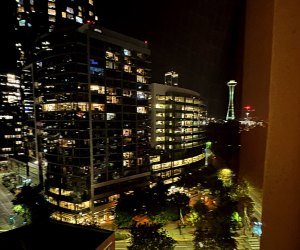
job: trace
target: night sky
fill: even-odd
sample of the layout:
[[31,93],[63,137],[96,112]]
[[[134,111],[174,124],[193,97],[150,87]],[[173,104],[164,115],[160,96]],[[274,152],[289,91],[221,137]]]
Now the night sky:
[[152,55],[152,82],[163,83],[165,71],[173,70],[179,73],[179,86],[192,89],[200,93],[208,106],[209,116],[215,116],[219,118],[225,118],[228,104],[228,88],[226,84],[231,78],[239,82],[236,88],[236,108],[238,113],[239,94],[242,86],[240,82],[242,71],[242,60],[241,53],[243,46],[243,22],[244,16],[243,1],[239,0],[164,0],[140,1],[136,0],[124,1],[96,1],[100,25],[113,30],[148,42]]
[[[244,13],[244,0],[150,0],[141,1],[135,0],[122,1],[116,0],[105,1],[101,0],[95,0],[101,27],[105,27],[141,40],[147,41],[152,54],[152,82],[164,83],[164,72],[173,70],[179,73],[179,86],[191,89],[200,93],[208,107],[208,115],[220,118],[225,118],[228,104],[228,92],[227,81],[234,79],[239,83],[236,89],[236,113],[240,110],[239,104],[242,85],[240,81],[242,72],[243,27]],[[2,71],[15,61],[6,53],[13,44],[8,43],[1,47],[0,53],[1,57],[0,64]],[[8,35],[7,30],[11,28],[5,15],[0,15],[2,30]],[[4,7],[6,13],[11,12]],[[4,43],[10,39],[2,39]]]

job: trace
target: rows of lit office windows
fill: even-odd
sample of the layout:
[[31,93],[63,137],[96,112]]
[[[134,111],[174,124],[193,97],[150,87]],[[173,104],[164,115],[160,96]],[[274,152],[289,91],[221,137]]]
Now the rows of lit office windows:
[[4,138],[8,139],[15,138],[20,138],[23,136],[19,135],[4,135]]
[[184,133],[194,133],[202,131],[202,130],[196,127],[194,128],[181,128],[171,129],[158,128],[154,131],[158,134],[162,133],[166,134],[164,133],[169,133],[173,134],[173,133],[177,134]]
[[4,119],[9,120],[13,119],[13,116],[9,115],[0,115],[0,119]]
[[152,165],[152,170],[155,171],[159,171],[168,169],[182,166],[197,162],[205,158],[205,156],[204,154],[200,154],[200,155],[183,159],[181,160],[173,161],[157,164]]
[[11,152],[12,150],[12,148],[1,148],[1,151],[4,152]]
[[182,143],[180,142],[177,144],[173,145],[157,144],[155,147],[155,149],[160,150],[177,150],[190,148],[198,146],[200,146],[202,143],[198,141],[194,141],[196,142],[188,142],[190,143],[186,142]]
[[185,104],[181,105],[177,105],[167,104],[159,103],[155,105],[155,108],[160,109],[171,109],[175,108],[173,109],[180,111],[178,110],[187,111],[192,111],[196,112],[201,110],[202,109],[198,106],[184,105]]
[[168,121],[162,120],[158,120],[154,123],[158,126],[165,126],[165,125],[181,127],[184,126],[191,126],[198,127],[199,125],[199,121],[197,120],[193,120],[177,121]]
[[[87,111],[89,110],[89,106],[87,102],[73,102],[68,102],[64,103],[57,103],[43,104],[42,107],[42,111],[45,112],[66,111]],[[104,111],[105,109],[105,104],[93,103],[91,105],[91,110],[94,111]],[[148,107],[146,106],[137,106],[136,108],[136,112],[142,114],[147,114],[148,112]],[[119,98],[111,96],[107,96],[107,103],[119,103]],[[79,117],[84,118],[85,114],[83,113],[78,112],[77,115]],[[109,120],[115,118],[116,114],[114,113],[110,113],[111,118],[107,120]]]
[[[90,87],[90,90],[93,91],[97,92],[99,94],[105,94],[105,93],[109,95],[117,95],[117,91],[116,88],[106,87],[105,89],[105,86],[95,85],[93,83]],[[135,91],[137,92],[127,89],[123,89],[122,91],[122,95],[128,97],[137,97],[137,99],[145,99],[148,95],[148,94],[142,91]],[[136,96],[135,94],[136,92]]]
[[171,101],[187,103],[195,104],[199,104],[202,102],[199,99],[195,98],[186,97],[168,96],[158,96],[160,95],[156,96],[157,101],[169,101],[169,100]]
[[192,119],[196,119],[198,118],[198,114],[188,113],[174,113],[176,114],[171,113],[167,113],[157,112],[156,115],[156,117],[161,118],[159,117],[163,118],[166,117],[175,118]]
[[[60,138],[60,139],[52,141],[53,142],[48,141],[46,142],[56,144],[57,142],[60,147],[68,148],[71,148],[75,146],[76,142],[74,139],[68,139]],[[122,136],[124,137],[128,137],[132,136],[132,129],[127,129],[127,128],[122,130]],[[124,159],[129,159],[134,157],[133,153],[131,152],[124,152],[123,155]],[[21,138],[21,135],[6,135],[8,136],[4,138]],[[85,141],[84,139],[84,144],[88,145],[89,144],[89,140],[87,138]]]
[[81,203],[75,203],[64,201],[58,201],[52,197],[50,196],[48,197],[48,201],[52,204],[56,205],[56,207],[58,202],[58,206],[69,210],[76,210],[74,211],[86,209],[90,207],[90,201],[86,201]]
[[164,179],[167,178],[169,178],[173,176],[173,175],[172,171],[166,171],[156,174],[158,176]]
[[[59,111],[79,111],[77,110],[84,111],[88,111],[89,109],[89,103],[87,102],[68,102],[64,103],[56,103],[44,104],[42,105],[42,109],[44,112]],[[91,103],[91,110],[93,110],[104,111],[105,107],[105,104]]]
[[155,138],[156,142],[172,141],[175,141],[180,139],[180,142],[184,142],[190,140],[196,139],[198,138],[202,138],[197,136],[199,135],[195,135],[195,137],[192,136],[194,135],[188,135],[186,136],[174,137],[158,136]]

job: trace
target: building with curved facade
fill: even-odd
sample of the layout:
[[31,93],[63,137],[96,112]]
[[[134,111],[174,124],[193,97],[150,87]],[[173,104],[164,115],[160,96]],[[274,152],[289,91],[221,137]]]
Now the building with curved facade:
[[163,179],[166,184],[178,181],[181,175],[190,169],[204,165],[204,160],[206,113],[206,106],[198,93],[194,91],[176,86],[154,83],[151,86],[151,145],[155,152],[150,159],[151,163],[152,173],[154,177]]

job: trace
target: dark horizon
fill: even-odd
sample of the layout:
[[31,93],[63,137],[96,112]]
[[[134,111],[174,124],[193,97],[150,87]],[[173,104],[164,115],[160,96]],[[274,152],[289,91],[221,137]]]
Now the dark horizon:
[[226,84],[229,80],[235,80],[239,83],[236,89],[236,114],[240,113],[240,96],[242,92],[242,86],[241,82],[243,37],[244,2],[239,0],[213,1],[209,0],[197,1],[187,1],[183,2],[178,0],[153,1],[141,4],[138,0],[127,2],[110,1],[106,2],[95,2],[98,13],[100,25],[113,30],[141,40],[147,41],[152,54],[152,82],[163,83],[165,72],[173,70],[179,73],[179,87],[187,88],[198,91],[208,106],[208,115],[225,119],[228,101],[228,88]]

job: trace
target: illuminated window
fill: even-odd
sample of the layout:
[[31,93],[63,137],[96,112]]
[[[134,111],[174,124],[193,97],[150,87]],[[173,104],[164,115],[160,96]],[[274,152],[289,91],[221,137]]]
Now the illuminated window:
[[66,16],[66,12],[63,12],[61,13],[63,18],[64,18],[68,17]]
[[185,102],[188,103],[193,103],[194,99],[192,98],[186,98]]
[[73,8],[69,7],[67,7],[66,10],[67,13],[74,14],[74,12]]
[[130,167],[132,164],[132,160],[123,160],[123,166],[126,167]]
[[165,113],[156,113],[156,117],[165,117]]
[[83,102],[79,102],[77,105],[78,110],[83,111],[88,111],[88,103]]
[[17,12],[20,13],[24,12],[24,7],[18,7]]
[[150,156],[150,163],[153,163],[161,161],[160,160],[160,156],[158,155],[154,156]]
[[11,148],[2,148],[0,149],[4,152],[9,152],[13,149]]
[[81,15],[79,14],[80,15],[75,17],[75,21],[78,23],[83,23],[83,21],[82,17],[78,17]]
[[140,99],[145,99],[146,98],[146,94],[145,93],[141,91],[137,91],[137,98]]
[[105,106],[106,105],[102,104],[93,103],[92,106],[92,110],[104,111]]
[[49,16],[49,19],[47,19],[51,22],[55,22],[56,21],[56,17],[54,16]]
[[157,98],[156,96],[157,100],[162,101],[166,100],[166,97],[164,96],[157,96]]
[[156,139],[156,141],[165,141],[165,137],[163,136],[161,137],[157,136]]
[[104,68],[92,66],[90,66],[90,73],[95,75],[102,76],[104,75]]
[[124,152],[123,155],[124,160],[125,159],[129,159],[134,157],[134,156],[133,152]]
[[89,0],[89,4],[92,5],[93,5],[93,0]]
[[111,69],[118,69],[118,65],[115,63],[110,61],[106,61],[106,68]]
[[165,145],[157,145],[156,144],[155,149],[161,150],[164,150],[165,149]]
[[140,165],[138,166],[143,165],[144,159],[142,158],[137,158],[137,165]]
[[89,11],[89,16],[93,16],[95,14],[91,11]]
[[175,101],[178,102],[184,102],[184,97],[175,97]]
[[56,10],[54,9],[48,9],[48,14],[51,15],[56,15]]
[[142,113],[146,114],[147,113],[147,109],[148,108],[139,106],[138,108],[137,106],[137,113]]
[[123,136],[127,137],[125,136],[131,136],[132,132],[132,130],[130,129],[123,129]]
[[137,82],[143,83],[147,83],[146,78],[143,76],[137,75]]
[[25,26],[26,26],[26,20],[22,19],[19,21],[19,26],[22,26],[20,27]]
[[90,87],[91,91],[97,91],[99,95],[100,94],[105,94],[105,87],[104,86],[92,85]]
[[132,70],[130,65],[124,65],[123,70],[124,68],[124,72],[132,73]]
[[159,129],[161,128],[157,129],[156,128],[156,133],[165,133],[165,129]]
[[156,106],[154,107],[161,109],[165,109],[166,107],[166,105],[164,104],[158,104],[160,103],[156,104]]
[[137,68],[136,71],[137,73],[141,75],[145,75],[145,70],[141,68]]
[[114,113],[108,113],[106,114],[107,116],[107,120],[111,120],[116,118],[116,114]]
[[156,125],[164,125],[166,123],[163,121],[156,121]]
[[116,95],[116,89],[114,88],[107,87],[106,93],[110,95]]
[[131,97],[132,95],[132,91],[131,90],[123,89],[123,96]]
[[107,103],[110,103],[117,104],[121,101],[120,100],[118,97],[114,96],[108,96],[106,97]]
[[108,59],[113,59],[114,58],[114,54],[112,52],[108,51],[106,51],[106,55],[105,58]]
[[51,9],[55,9],[55,3],[51,2],[48,2],[48,8]]

